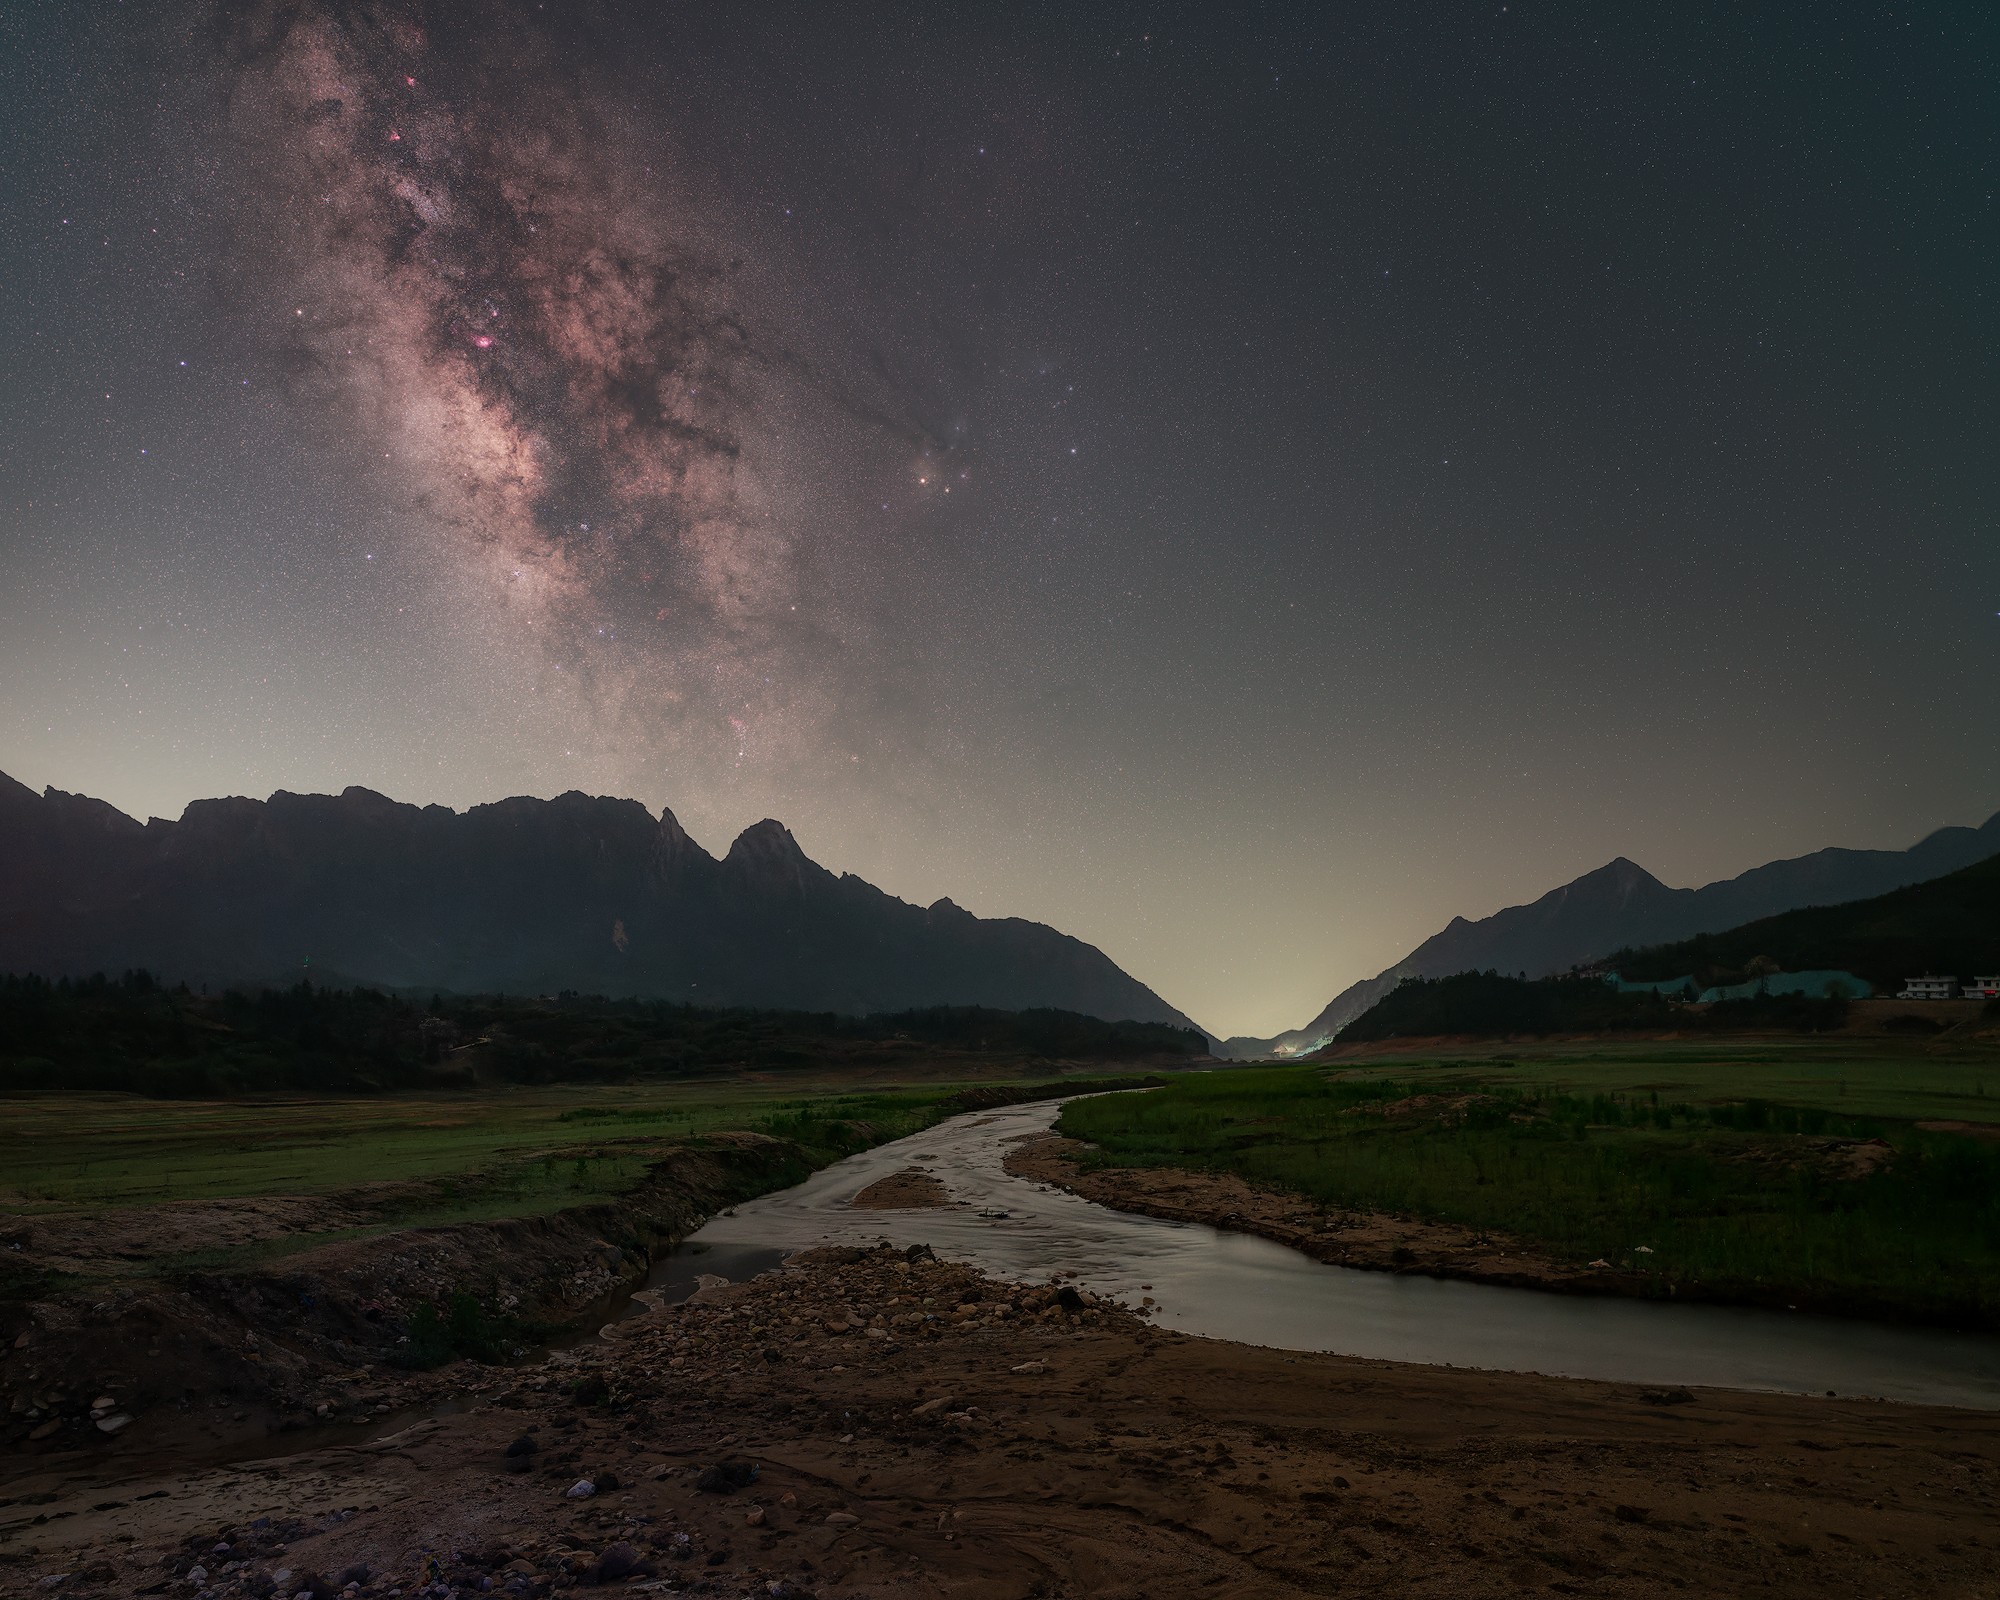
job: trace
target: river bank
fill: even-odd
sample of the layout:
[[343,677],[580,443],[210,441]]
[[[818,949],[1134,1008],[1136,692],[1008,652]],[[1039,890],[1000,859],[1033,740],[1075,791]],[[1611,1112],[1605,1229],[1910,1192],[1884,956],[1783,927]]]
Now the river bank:
[[1290,1596],[1358,1590],[1387,1595],[1976,1592],[2000,1579],[1993,1496],[2000,1483],[2000,1416],[1924,1408],[1456,1371],[1247,1347],[1164,1332],[1139,1314],[1064,1293],[1065,1279],[1009,1282],[899,1249],[808,1251],[783,1269],[614,1326],[616,1334],[521,1369],[460,1373],[469,1407],[373,1443],[190,1473],[165,1471],[4,1508],[0,1590],[35,1595],[245,1595],[542,1594],[597,1584],[714,1595],[1071,1597]]
[[[1851,1112],[1846,1076],[1795,1085],[1790,1102],[1760,1099],[1721,1073],[1696,1094],[1654,1075],[1584,1093],[1539,1082],[1530,1067],[1450,1064],[1421,1073],[1355,1076],[1304,1065],[1184,1078],[1149,1096],[1077,1100],[1065,1107],[1056,1131],[1085,1142],[1059,1157],[1061,1181],[1109,1205],[1256,1232],[1329,1262],[1451,1280],[1607,1297],[1764,1309],[1989,1335],[2000,1328],[2000,1149],[1969,1124]],[[1983,1067],[1957,1064],[1964,1100],[1984,1100]]]
[[[695,1227],[737,1202],[797,1183],[842,1154],[893,1138],[904,1129],[855,1119],[850,1116],[779,1119],[799,1137],[719,1128],[692,1140],[609,1135],[532,1151],[496,1173],[379,1182],[321,1193],[263,1193],[108,1207],[44,1208],[11,1216],[0,1233],[7,1273],[30,1290],[0,1297],[0,1489],[47,1457],[86,1473],[104,1451],[177,1459],[254,1450],[272,1435],[365,1429],[373,1419],[439,1403],[453,1382],[434,1368],[455,1354],[517,1360],[539,1343],[592,1330]],[[937,1096],[904,1116],[911,1124],[1073,1091],[1157,1083],[1149,1078],[1079,1079],[1067,1084],[980,1084]],[[518,1189],[518,1168],[615,1172],[616,1193],[541,1210]],[[401,1219],[451,1208],[498,1213],[414,1227]]]
[[1554,1292],[1645,1295],[1649,1287],[1639,1275],[1563,1262],[1499,1233],[1393,1215],[1316,1207],[1296,1196],[1258,1188],[1234,1174],[1175,1167],[1095,1167],[1080,1160],[1092,1148],[1085,1142],[1053,1133],[1020,1143],[1005,1159],[1007,1173],[1054,1186],[1114,1210],[1254,1234],[1331,1265]]

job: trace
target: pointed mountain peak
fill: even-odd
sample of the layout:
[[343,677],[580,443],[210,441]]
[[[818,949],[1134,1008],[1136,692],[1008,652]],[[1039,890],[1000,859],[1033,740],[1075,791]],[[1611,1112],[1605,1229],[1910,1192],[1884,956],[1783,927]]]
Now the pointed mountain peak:
[[1580,882],[1601,882],[1625,886],[1648,884],[1664,887],[1656,877],[1644,868],[1628,858],[1621,856],[1575,881]]
[[732,843],[725,859],[730,861],[795,863],[805,861],[804,853],[786,827],[775,819],[765,819],[743,830]]
[[685,852],[693,842],[670,808],[662,806],[659,820],[660,849],[671,855],[677,856]]
[[1544,897],[1545,901],[1594,900],[1623,900],[1655,890],[1666,892],[1666,886],[1647,870],[1621,855],[1603,866],[1580,876]]

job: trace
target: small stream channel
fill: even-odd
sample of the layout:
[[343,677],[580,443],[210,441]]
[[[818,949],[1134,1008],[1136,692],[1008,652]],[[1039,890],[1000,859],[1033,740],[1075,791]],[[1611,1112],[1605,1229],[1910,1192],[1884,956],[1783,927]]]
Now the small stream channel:
[[[1157,1324],[1193,1335],[1303,1351],[1650,1384],[1855,1396],[2000,1410],[2000,1338],[1783,1312],[1553,1293],[1341,1268],[1254,1236],[1120,1212],[1004,1172],[1002,1163],[1017,1140],[1049,1130],[1060,1105],[1037,1103],[954,1117],[930,1130],[853,1156],[788,1189],[759,1198],[713,1219],[657,1265],[648,1285],[668,1301],[684,1298],[699,1272],[740,1280],[775,1266],[788,1252],[821,1244],[928,1243],[941,1254],[1011,1279],[1044,1279],[1056,1269],[1074,1270],[1077,1284],[1133,1305],[1147,1292],[1159,1303]],[[852,1208],[853,1195],[878,1179],[914,1166],[943,1182],[953,1203],[943,1208],[885,1211]]]

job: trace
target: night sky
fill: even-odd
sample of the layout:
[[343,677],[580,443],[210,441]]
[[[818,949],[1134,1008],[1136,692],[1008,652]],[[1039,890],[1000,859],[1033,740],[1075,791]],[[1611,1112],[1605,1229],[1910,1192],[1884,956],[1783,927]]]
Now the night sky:
[[1796,6],[842,6],[774,4],[40,4],[0,17],[0,770],[160,816],[208,794],[368,788],[455,805],[577,788],[668,805],[711,850],[765,814],[786,820],[811,856],[910,898],[1044,920],[1082,936],[1216,1032],[1276,1032],[1446,923],[1531,897],[1622,852],[1679,884],[1832,844],[1897,847],[2000,804],[2000,8]]

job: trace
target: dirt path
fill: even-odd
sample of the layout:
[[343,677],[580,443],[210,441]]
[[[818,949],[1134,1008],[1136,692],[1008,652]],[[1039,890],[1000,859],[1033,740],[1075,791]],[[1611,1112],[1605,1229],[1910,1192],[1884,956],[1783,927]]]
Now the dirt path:
[[1373,1363],[1184,1338],[1046,1283],[1030,1289],[884,1249],[819,1251],[751,1284],[706,1291],[688,1306],[617,1324],[617,1335],[526,1369],[460,1372],[483,1387],[472,1408],[378,1443],[187,1475],[164,1471],[121,1484],[114,1443],[93,1486],[0,1508],[0,1590],[33,1595],[338,1593],[538,1595],[594,1582],[712,1595],[1067,1597],[1604,1594],[1936,1595],[1990,1592],[2000,1577],[1993,1494],[2000,1481],[2000,1416],[1712,1391],[1652,1396],[1630,1387]]

